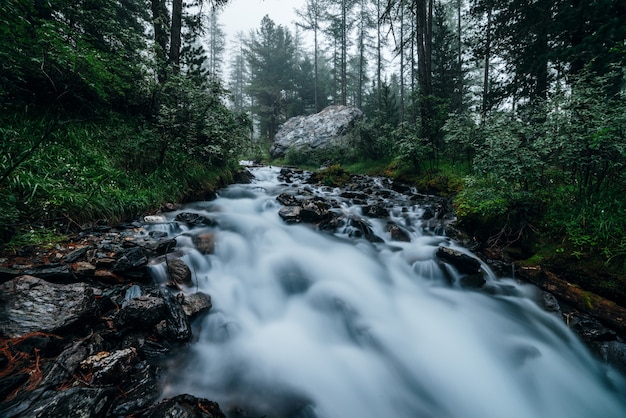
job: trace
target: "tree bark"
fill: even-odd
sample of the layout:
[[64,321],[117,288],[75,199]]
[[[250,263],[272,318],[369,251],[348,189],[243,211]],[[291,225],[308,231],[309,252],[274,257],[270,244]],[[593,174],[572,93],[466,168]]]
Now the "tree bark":
[[157,62],[157,75],[159,83],[163,83],[166,78],[166,63],[167,59],[166,55],[167,47],[167,30],[169,26],[168,11],[164,0],[152,0],[151,3],[153,30],[154,28],[155,51]]
[[180,71],[180,54],[182,42],[182,14],[183,0],[173,0],[172,5],[172,19],[170,36],[170,40],[169,63],[174,74],[178,74]]

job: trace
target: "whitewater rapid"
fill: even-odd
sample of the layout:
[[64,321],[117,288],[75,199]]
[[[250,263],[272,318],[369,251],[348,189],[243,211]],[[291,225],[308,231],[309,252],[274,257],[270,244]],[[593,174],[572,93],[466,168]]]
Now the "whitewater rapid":
[[[287,225],[280,217],[276,196],[295,187],[278,182],[279,168],[253,168],[253,183],[233,185],[220,192],[216,200],[190,205],[184,209],[213,219],[216,225],[193,229],[171,222],[158,227],[177,237],[178,246],[193,271],[194,285],[185,291],[200,290],[211,295],[214,309],[195,324],[197,339],[173,363],[165,375],[163,397],[186,393],[216,401],[230,417],[357,418],[379,417],[486,418],[622,418],[626,416],[626,385],[622,376],[595,359],[560,319],[539,309],[534,300],[537,291],[510,278],[495,278],[484,265],[490,293],[453,286],[435,256],[438,246],[457,246],[451,239],[415,227],[423,210],[417,205],[391,209],[391,216],[397,223],[411,221],[410,242],[392,241],[380,219],[368,219],[373,229],[385,242],[377,243],[351,238],[344,232],[322,232],[309,225]],[[215,254],[203,255],[193,247],[192,235],[210,231],[216,238]],[[331,195],[337,190],[307,186],[312,193]],[[345,203],[335,210],[360,213],[358,206]]]

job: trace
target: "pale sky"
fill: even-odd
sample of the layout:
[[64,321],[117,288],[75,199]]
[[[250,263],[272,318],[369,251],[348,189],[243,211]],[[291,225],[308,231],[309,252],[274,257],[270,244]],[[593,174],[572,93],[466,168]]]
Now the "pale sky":
[[277,24],[283,25],[293,31],[296,15],[294,9],[303,9],[305,4],[305,0],[230,0],[222,9],[219,20],[222,25],[227,36],[227,43],[232,42],[236,33],[242,31],[247,35],[251,29],[256,29],[260,27],[261,20],[267,14]]

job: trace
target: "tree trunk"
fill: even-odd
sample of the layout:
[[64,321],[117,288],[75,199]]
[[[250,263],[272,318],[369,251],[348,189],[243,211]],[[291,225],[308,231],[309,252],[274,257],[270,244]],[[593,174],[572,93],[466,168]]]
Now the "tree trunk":
[[170,38],[169,62],[172,68],[173,74],[178,74],[180,70],[180,54],[182,42],[182,14],[183,0],[173,0],[172,5],[172,18]]
[[491,21],[492,13],[490,8],[487,12],[485,47],[484,66],[483,83],[482,106],[482,110],[481,114],[483,123],[485,121],[489,105],[488,103],[489,85],[489,69],[490,65],[491,43]]
[[151,3],[153,27],[154,31],[155,48],[155,52],[157,60],[157,75],[159,83],[163,83],[166,78],[166,68],[167,34],[167,30],[169,26],[168,11],[164,0],[152,0]]
[[340,27],[341,35],[341,104],[345,106],[347,103],[347,25],[347,0],[342,0],[341,7],[342,7],[341,14],[341,29]]

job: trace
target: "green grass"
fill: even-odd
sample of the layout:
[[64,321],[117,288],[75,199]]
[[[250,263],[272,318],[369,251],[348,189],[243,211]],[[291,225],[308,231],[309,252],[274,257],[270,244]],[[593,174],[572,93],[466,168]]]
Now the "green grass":
[[[139,120],[126,120],[118,116],[85,122],[74,122],[58,126],[39,147],[32,147],[49,127],[46,121],[26,118],[1,121],[0,174],[8,172],[22,156],[27,156],[19,166],[8,174],[0,186],[0,244],[13,238],[7,245],[12,248],[49,242],[52,231],[77,227],[83,223],[101,220],[113,223],[155,211],[165,202],[175,202],[192,198],[200,199],[230,180],[236,167],[234,163],[210,165],[175,148],[169,149],[162,164],[158,163],[158,150],[155,146],[155,132],[151,126]],[[44,229],[32,228],[33,223],[43,225]]]

